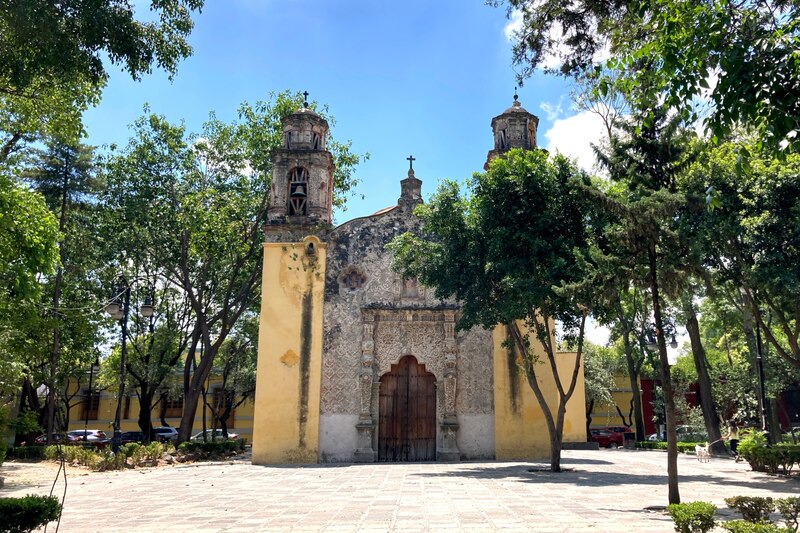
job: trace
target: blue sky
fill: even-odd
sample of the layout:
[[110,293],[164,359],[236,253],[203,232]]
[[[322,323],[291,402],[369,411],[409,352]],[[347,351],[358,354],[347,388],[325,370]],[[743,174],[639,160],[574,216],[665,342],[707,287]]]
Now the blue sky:
[[[351,140],[356,153],[370,153],[370,159],[358,167],[356,174],[362,182],[344,210],[334,213],[336,223],[371,214],[396,202],[408,168],[407,155],[414,154],[416,176],[423,180],[423,196],[431,195],[440,179],[464,180],[482,168],[493,141],[490,120],[511,105],[516,83],[511,61],[510,24],[503,9],[486,6],[483,0],[207,0],[202,13],[194,16],[195,28],[189,40],[195,52],[181,64],[173,82],[157,71],[135,83],[127,74],[114,68],[100,104],[84,115],[89,145],[125,144],[130,136],[129,125],[143,113],[143,105],[175,122],[184,121],[189,131],[197,131],[212,110],[223,120],[234,120],[239,103],[268,99],[270,93],[287,89],[310,92],[310,99],[326,104],[337,121],[331,132],[338,141]],[[589,169],[593,162],[589,143],[599,140],[601,129],[596,117],[572,109],[568,80],[540,73],[528,80],[518,93],[523,107],[540,118],[537,144],[553,152],[562,151]],[[606,342],[606,330],[592,327],[589,336],[594,342]],[[135,0],[134,4],[148,8],[149,0]]]
[[[202,13],[194,17],[196,25],[190,39],[195,53],[181,64],[172,83],[159,71],[135,83],[124,72],[113,70],[101,104],[85,115],[89,144],[124,144],[130,136],[128,125],[141,115],[144,103],[173,121],[184,121],[190,131],[197,131],[212,109],[222,120],[234,120],[239,103],[267,99],[271,91],[308,90],[312,99],[328,106],[336,121],[332,134],[339,140],[352,140],[354,151],[372,156],[356,170],[362,183],[346,209],[334,214],[338,222],[370,214],[397,201],[400,180],[406,176],[408,154],[414,154],[416,175],[423,180],[423,193],[428,196],[441,178],[463,180],[481,169],[492,143],[490,120],[511,104],[515,83],[505,10],[486,6],[482,0],[396,0],[208,0]],[[539,73],[519,91],[521,104],[540,118],[539,145],[585,158],[588,150],[587,134],[597,130],[586,126],[587,116],[571,110],[568,81]]]

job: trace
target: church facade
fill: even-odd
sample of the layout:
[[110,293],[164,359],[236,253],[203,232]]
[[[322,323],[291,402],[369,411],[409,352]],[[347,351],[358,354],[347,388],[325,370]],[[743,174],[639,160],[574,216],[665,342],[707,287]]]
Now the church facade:
[[[306,106],[283,120],[283,146],[274,156],[271,202],[265,232],[263,277],[253,435],[253,464],[272,464],[332,462],[503,460],[546,458],[550,449],[545,420],[514,353],[502,346],[507,336],[504,326],[457,332],[458,302],[437,300],[431,290],[391,270],[392,255],[384,247],[396,236],[420,227],[412,209],[422,201],[421,184],[411,167],[401,183],[397,205],[332,228],[333,162],[326,148],[328,124]],[[520,106],[515,94],[514,105],[491,121],[495,143],[487,159],[499,157],[510,148],[536,149],[537,118]],[[577,388],[567,407],[564,442],[586,441],[582,370]],[[542,368],[540,383],[555,409],[558,395],[548,369]],[[557,359],[560,374],[567,379],[575,363],[575,353],[559,353]],[[544,356],[542,346],[533,348]]]

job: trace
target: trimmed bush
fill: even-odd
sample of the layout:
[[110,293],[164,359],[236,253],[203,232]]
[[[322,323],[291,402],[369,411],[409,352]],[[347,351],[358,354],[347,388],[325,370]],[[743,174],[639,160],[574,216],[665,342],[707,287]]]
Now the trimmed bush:
[[725,502],[728,507],[738,510],[746,521],[757,523],[760,522],[769,521],[769,515],[775,508],[775,503],[772,497],[768,497],[735,496],[737,497],[725,498]]
[[724,529],[733,533],[791,533],[791,530],[780,527],[770,522],[751,522],[743,520],[732,520],[734,521],[723,522],[719,525]]
[[739,455],[745,459],[754,471],[762,471],[775,474],[778,473],[789,474],[795,465],[800,465],[800,446],[794,445],[779,444],[771,447],[754,445],[748,446],[744,449],[739,448]]
[[716,511],[716,507],[710,503],[699,501],[676,504],[670,504],[667,509],[675,524],[675,531],[679,533],[705,533],[713,529],[715,525],[714,516]]
[[58,518],[61,508],[58,499],[52,496],[44,496],[28,495],[21,498],[0,498],[0,532],[9,533],[22,533],[32,531]]
[[236,440],[214,440],[212,441],[189,441],[182,443],[179,447],[180,451],[187,454],[196,454],[202,456],[222,456],[229,455],[242,449],[244,444]]
[[776,500],[776,506],[783,518],[787,526],[791,528],[794,532],[798,530],[800,511],[800,497],[789,497],[787,498],[781,498]]
[[33,445],[29,446],[13,447],[13,458],[17,460],[42,460],[45,458],[44,453],[46,447],[41,445]]
[[[667,443],[662,441],[640,441],[636,443],[636,448],[645,449],[667,450]],[[677,446],[679,453],[694,454],[695,452],[695,445],[700,444],[705,445],[705,443],[696,443],[678,442]]]

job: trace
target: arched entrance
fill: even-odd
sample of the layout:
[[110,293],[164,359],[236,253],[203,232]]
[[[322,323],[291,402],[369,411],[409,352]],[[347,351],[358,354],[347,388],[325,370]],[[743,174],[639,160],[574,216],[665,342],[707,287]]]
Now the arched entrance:
[[436,381],[434,375],[426,371],[425,366],[418,363],[414,356],[404,356],[398,363],[391,366],[391,371],[383,375],[380,380],[379,413],[378,461],[431,461],[436,459]]

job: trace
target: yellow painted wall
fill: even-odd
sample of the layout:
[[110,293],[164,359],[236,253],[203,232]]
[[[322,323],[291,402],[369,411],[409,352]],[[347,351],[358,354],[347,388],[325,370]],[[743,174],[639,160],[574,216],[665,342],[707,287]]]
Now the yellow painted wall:
[[[117,401],[116,395],[112,393],[101,391],[97,419],[88,421],[88,428],[105,431],[110,438],[113,433],[113,423],[116,411]],[[235,409],[233,427],[229,426],[229,431],[238,434],[249,442],[252,438],[253,414],[254,401],[250,399],[245,401]],[[81,430],[87,424],[81,399],[82,395],[76,392],[77,384],[73,382],[69,384],[70,393],[75,394],[69,414],[68,430]],[[134,392],[129,390],[131,400],[127,415],[122,407],[120,424],[121,431],[138,431],[139,402]],[[198,405],[193,427],[192,434],[202,431],[203,427],[203,405]],[[211,375],[208,380],[207,388],[209,392],[208,400],[211,402],[213,388],[221,384],[221,376]],[[151,421],[154,427],[158,427],[162,425],[160,418],[160,405],[156,405],[151,412]],[[180,424],[180,417],[166,417],[165,419],[169,425],[178,428]],[[206,409],[207,429],[213,426],[212,413],[210,409]]]
[[611,393],[614,404],[596,402],[591,413],[592,418],[591,427],[603,427],[611,425],[621,425],[624,423],[622,419],[619,415],[615,406],[619,406],[619,408],[628,420],[631,413],[631,400],[633,393],[630,388],[630,381],[628,376],[620,373],[614,376],[615,386]]
[[[497,460],[523,460],[548,458],[550,451],[548,431],[544,415],[522,369],[515,359],[503,345],[506,338],[506,326],[496,326],[493,331],[494,351],[495,444]],[[585,394],[582,361],[575,389],[567,405],[564,424],[563,442],[586,442],[585,419]],[[539,361],[537,371],[538,382],[554,416],[558,403],[558,393],[543,346],[533,339],[532,348]],[[567,389],[575,361],[575,352],[557,352],[556,357],[557,369],[563,385]]]
[[[308,236],[300,243],[264,243],[263,275],[254,420],[252,463],[259,464],[316,463],[318,459],[320,388],[322,354],[323,300],[325,269],[325,245],[313,236]],[[309,253],[309,246],[313,246],[314,254]]]

